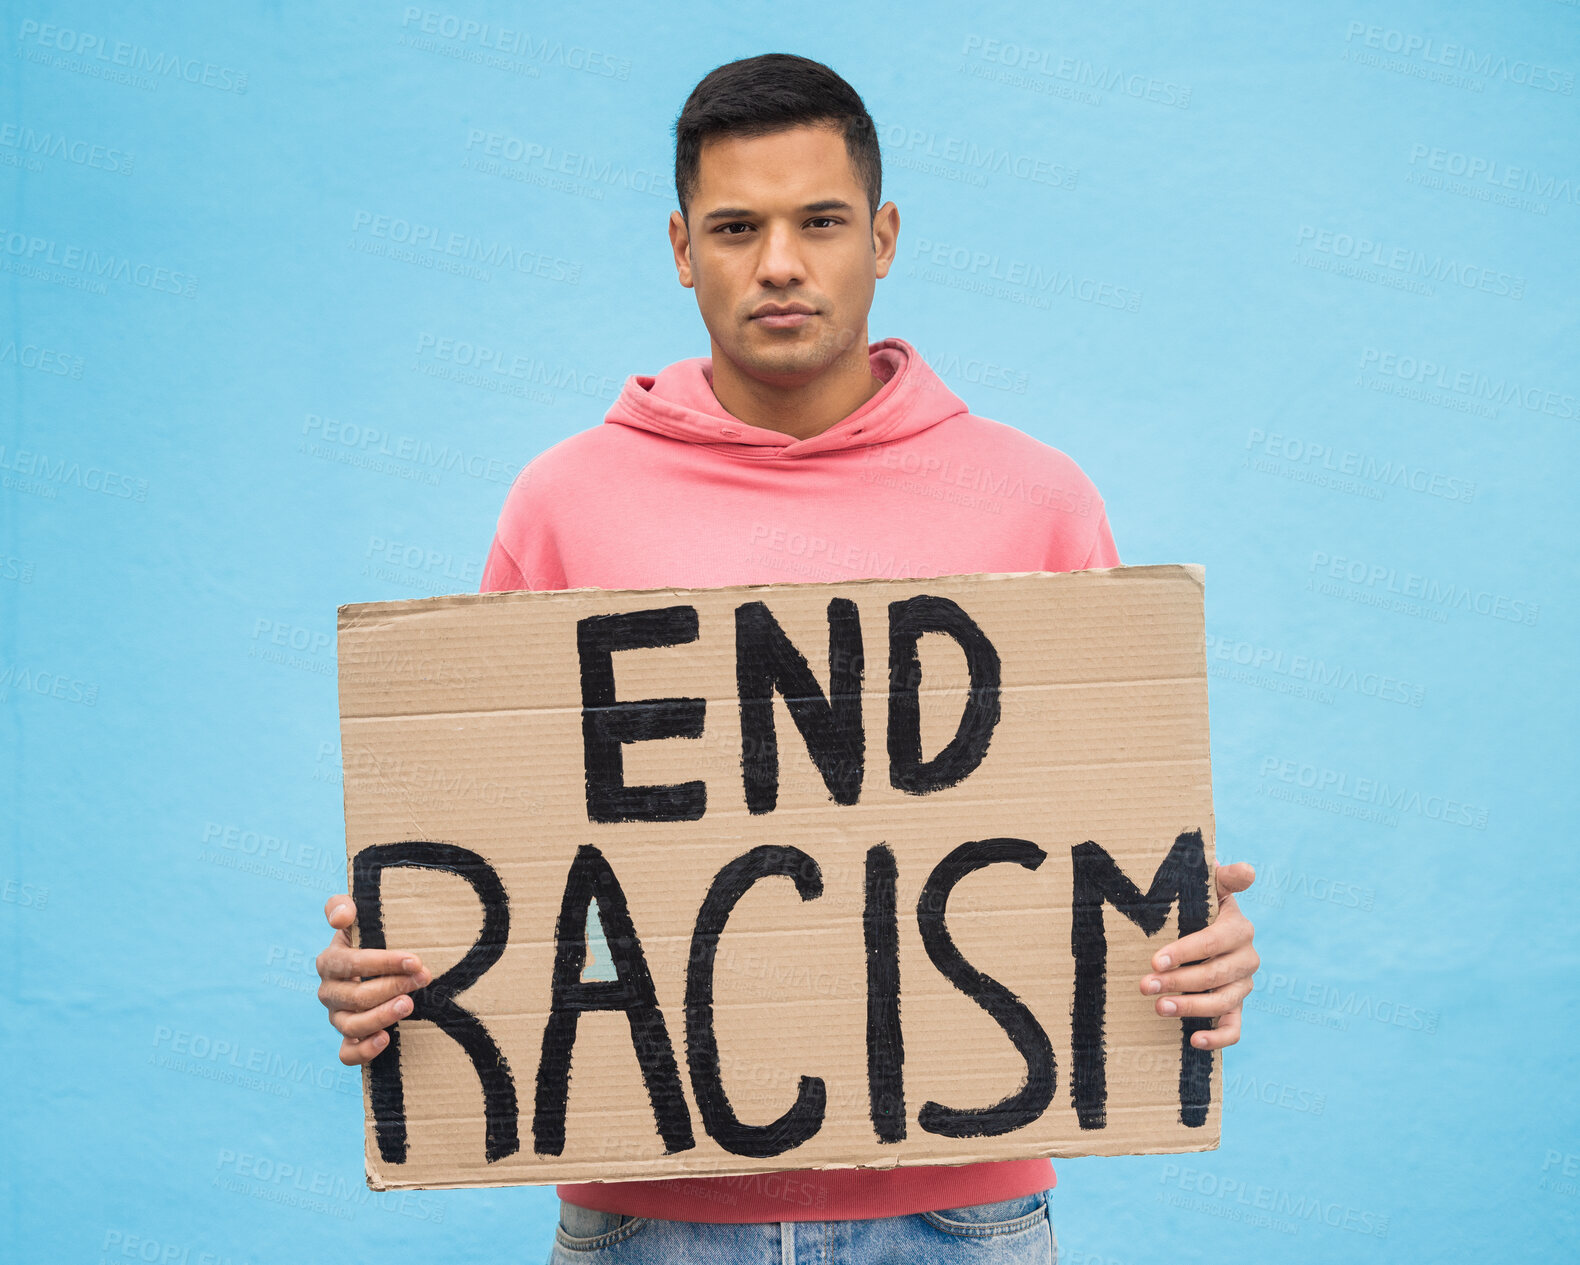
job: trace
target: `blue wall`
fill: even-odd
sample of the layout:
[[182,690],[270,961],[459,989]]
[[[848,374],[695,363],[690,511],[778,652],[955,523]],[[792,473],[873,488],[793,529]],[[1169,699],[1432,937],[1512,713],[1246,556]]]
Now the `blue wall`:
[[[880,287],[871,332],[913,341],[978,412],[1015,425],[1073,454],[1102,489],[1125,561],[1206,564],[1219,854],[1260,866],[1248,899],[1265,965],[1226,1070],[1224,1146],[1213,1154],[1062,1162],[1054,1210],[1066,1262],[1555,1260],[1575,1253],[1580,1167],[1574,980],[1573,732],[1580,223],[1580,6],[1567,2],[1278,6],[1203,4],[845,6],[808,23],[791,6],[418,4],[155,6],[6,4],[0,53],[0,727],[6,752],[0,896],[4,1255],[31,1262],[537,1259],[547,1251],[553,1195],[531,1188],[373,1196],[361,1186],[359,1074],[343,1069],[314,991],[323,898],[344,885],[333,634],[337,603],[473,590],[510,477],[547,444],[597,423],[623,378],[708,349],[691,296],[675,284],[666,238],[672,121],[694,81],[721,61],[795,50],[850,77],[883,127],[887,193],[902,208],[901,265]],[[454,233],[524,252],[529,268],[450,271],[444,254],[398,241]],[[991,279],[1035,267],[1056,279],[1046,290]],[[525,376],[474,371],[480,346]]]

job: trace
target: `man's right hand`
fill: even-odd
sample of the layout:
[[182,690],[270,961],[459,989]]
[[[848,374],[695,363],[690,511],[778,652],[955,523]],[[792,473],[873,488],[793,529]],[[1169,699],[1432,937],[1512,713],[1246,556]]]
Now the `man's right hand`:
[[335,931],[329,945],[318,956],[315,963],[322,982],[317,995],[328,1010],[330,1023],[343,1035],[339,1057],[345,1065],[367,1064],[389,1044],[388,1027],[411,1012],[413,1003],[408,994],[430,983],[433,978],[415,954],[396,950],[354,949],[346,932],[355,922],[356,908],[349,894],[336,894],[326,902],[325,916]]

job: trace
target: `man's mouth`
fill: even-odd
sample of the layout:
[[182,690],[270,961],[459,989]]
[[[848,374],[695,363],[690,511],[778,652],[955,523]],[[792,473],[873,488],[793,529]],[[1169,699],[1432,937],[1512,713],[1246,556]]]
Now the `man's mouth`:
[[805,324],[817,313],[807,304],[793,303],[791,304],[766,304],[756,310],[750,319],[762,326],[772,329],[793,329]]

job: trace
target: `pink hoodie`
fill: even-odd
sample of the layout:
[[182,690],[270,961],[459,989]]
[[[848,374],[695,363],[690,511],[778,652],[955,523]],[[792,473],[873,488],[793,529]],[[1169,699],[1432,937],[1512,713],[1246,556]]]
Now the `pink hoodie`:
[[[867,403],[820,434],[804,440],[742,422],[723,409],[712,392],[710,358],[682,359],[655,376],[631,375],[602,423],[547,448],[525,467],[506,497],[479,590],[688,587],[1098,568],[1120,565],[1100,495],[1070,457],[1010,426],[973,415],[907,342],[891,337],[870,345],[871,368],[886,384]],[[884,1217],[1014,1198],[1044,1190],[1055,1182],[1048,1159],[962,1166],[790,1172],[763,1176],[562,1185],[559,1196],[587,1208],[671,1220],[746,1222]]]

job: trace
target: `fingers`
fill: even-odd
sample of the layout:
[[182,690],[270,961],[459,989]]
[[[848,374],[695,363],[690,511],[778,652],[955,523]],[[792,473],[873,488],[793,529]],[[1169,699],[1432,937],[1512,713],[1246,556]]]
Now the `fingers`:
[[1195,1048],[1204,1049],[1220,1049],[1238,1042],[1241,1034],[1242,1007],[1238,1005],[1217,1019],[1214,1028],[1193,1034],[1192,1043]]
[[413,1012],[414,1002],[408,994],[431,983],[433,977],[416,955],[400,950],[353,949],[348,932],[355,923],[356,911],[349,894],[331,895],[325,905],[325,918],[335,930],[329,946],[317,956],[316,965],[322,981],[317,995],[328,1010],[330,1023],[343,1035],[338,1058],[348,1066],[366,1065],[387,1047],[391,1038],[387,1028]]
[[1200,963],[1143,977],[1140,986],[1142,994],[1183,993],[1202,992],[1220,987],[1232,981],[1252,976],[1260,965],[1260,958],[1254,948],[1248,945]]
[[1255,880],[1255,868],[1249,863],[1241,862],[1216,867],[1216,879],[1218,895],[1220,901],[1229,896],[1248,889]]
[[420,960],[411,952],[398,950],[354,949],[338,939],[344,932],[337,932],[337,939],[318,955],[316,966],[322,979],[346,980],[376,976],[419,973],[423,968]]
[[1155,1004],[1156,1013],[1168,1017],[1215,1017],[1225,1015],[1232,1009],[1237,1009],[1252,989],[1251,978],[1240,978],[1213,990],[1160,997]]
[[1254,926],[1231,902],[1220,907],[1219,916],[1211,925],[1163,947],[1152,958],[1153,971],[1163,972],[1187,962],[1195,962],[1233,951],[1251,943],[1254,933]]
[[389,1044],[389,1033],[381,1031],[366,1039],[358,1040],[347,1038],[342,1042],[339,1052],[340,1061],[349,1066],[367,1064]]
[[377,975],[358,981],[352,981],[326,978],[317,990],[320,1001],[331,1011],[343,1010],[357,1012],[370,1010],[403,994],[409,994],[433,981],[431,973],[423,969],[415,973],[404,973],[392,975]]
[[367,1038],[397,1022],[411,1013],[414,1005],[413,999],[404,993],[392,1000],[365,1011],[331,1010],[329,1014],[330,1023],[344,1036],[357,1039]]

